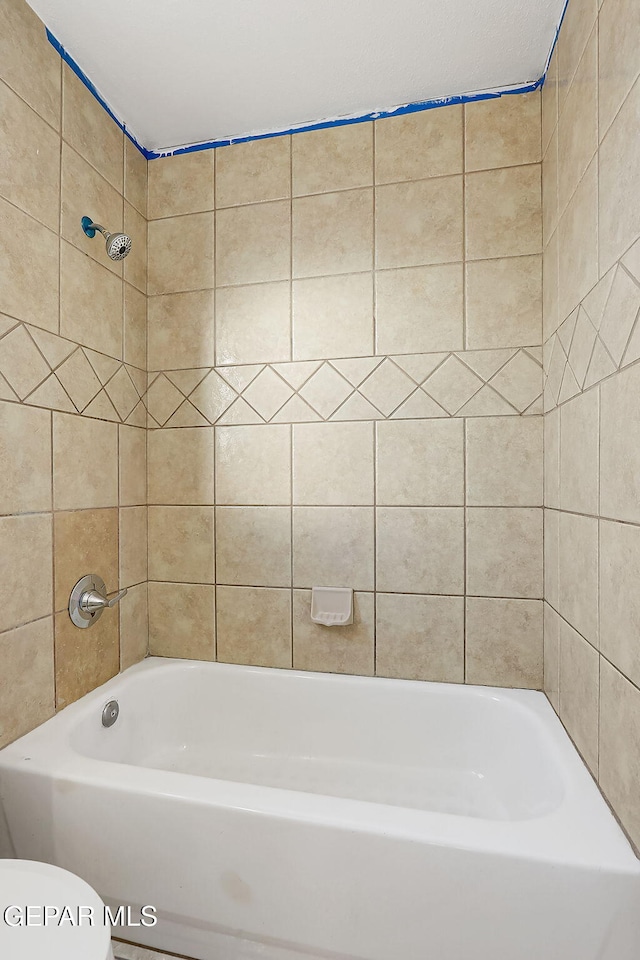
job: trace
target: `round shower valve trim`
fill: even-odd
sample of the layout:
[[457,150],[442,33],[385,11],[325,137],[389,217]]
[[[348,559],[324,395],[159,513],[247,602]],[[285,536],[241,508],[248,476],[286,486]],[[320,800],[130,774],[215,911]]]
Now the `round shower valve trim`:
[[105,609],[114,607],[127,593],[127,589],[122,590],[109,600],[107,596],[106,584],[100,576],[93,574],[80,578],[71,592],[68,609],[71,620],[77,627],[84,628],[89,627],[99,619]]

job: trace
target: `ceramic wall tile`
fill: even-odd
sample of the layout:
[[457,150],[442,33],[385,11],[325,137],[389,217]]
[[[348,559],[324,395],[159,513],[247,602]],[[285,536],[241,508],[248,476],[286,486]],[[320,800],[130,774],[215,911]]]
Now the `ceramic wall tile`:
[[57,233],[60,201],[60,143],[58,134],[33,110],[5,84],[0,84],[0,129],[3,135],[0,141],[0,195]]
[[635,789],[640,771],[640,694],[637,687],[630,683],[604,659],[601,668],[599,764],[600,784],[605,795],[620,817],[637,848],[640,840],[640,821],[635,800]]
[[466,234],[466,249],[468,259],[475,260],[541,253],[541,184],[539,163],[521,166],[468,174],[465,179]]
[[216,215],[216,282],[218,286],[254,283],[290,279],[291,214],[289,201],[275,201],[269,203],[235,207],[218,211]]
[[466,451],[467,503],[471,506],[541,506],[543,501],[543,427],[542,418],[487,417],[483,418],[470,418],[466,425]]
[[467,598],[466,606],[466,682],[471,683],[540,689],[543,685],[543,602],[539,600],[529,600],[482,598]]
[[172,217],[214,210],[214,173],[215,151],[198,151],[193,153],[172,157],[165,157],[148,164],[148,206],[147,215],[149,220]]
[[431,352],[462,349],[463,345],[464,316],[463,303],[463,265],[457,263],[379,271],[376,277],[376,352],[380,354]]
[[293,590],[293,669],[366,676],[371,676],[374,672],[375,650],[374,597],[373,593],[355,593],[353,599],[353,624],[337,630],[312,622],[310,617],[311,605],[311,590]]
[[293,196],[300,196],[368,186],[373,183],[373,145],[374,123],[360,123],[297,134],[291,138],[293,187]]
[[[216,175],[216,208],[229,207],[285,198],[291,196],[291,137],[283,136],[233,144],[214,151],[203,151],[203,155],[215,155]],[[186,172],[182,169],[182,178]]]
[[374,430],[372,422],[357,423],[298,424],[293,427],[293,503],[301,505],[374,505]]
[[575,744],[594,775],[598,774],[598,725],[599,673],[600,659],[596,650],[563,619],[560,626],[560,716]]
[[215,659],[215,621],[216,615],[215,586],[202,584],[150,582],[148,587],[149,601],[149,653],[153,656],[166,656],[209,661]]
[[0,745],[5,746],[53,716],[55,709],[55,688],[53,642],[53,621],[50,616],[0,634],[0,660],[3,666],[3,695],[0,705]]
[[281,590],[244,587],[218,586],[217,591],[217,611],[218,633],[217,649],[218,661],[276,667],[291,667],[292,661],[291,590]]
[[461,173],[463,168],[463,109],[458,104],[441,109],[430,110],[384,119],[375,123],[376,183],[392,183],[400,181],[412,181]]
[[373,227],[373,189],[356,190],[324,194],[296,199],[293,204],[293,276],[297,278],[324,276],[368,270],[372,269]]
[[371,591],[374,586],[374,512],[372,508],[362,507],[293,507],[293,586],[308,588],[315,586],[344,586],[361,591]]
[[463,463],[464,433],[463,420],[426,420],[386,421],[377,424],[376,460],[377,464],[377,502],[382,505],[397,506],[454,506],[464,504],[464,468]]
[[463,512],[462,508],[437,508],[396,507],[392,508],[378,508],[376,530],[377,570],[377,589],[387,592],[455,595],[464,593],[464,533]]
[[272,587],[285,587],[291,585],[291,527],[291,510],[287,507],[216,507],[216,580],[217,584]]
[[[12,741],[146,654],[146,412],[142,398],[146,390],[146,222],[147,162],[50,44],[43,23],[23,0],[3,3],[0,42],[0,452],[3,479],[0,496],[1,584],[0,595],[0,662],[8,685],[0,710],[0,744]],[[89,633],[76,629],[66,610],[72,586],[90,571],[104,576],[110,594],[119,588],[119,573],[127,585],[140,581],[123,618],[123,649],[119,641],[120,610],[109,611]],[[126,265],[108,259],[102,237],[91,240],[81,230],[80,218],[88,214],[111,230],[127,229],[135,244]],[[119,532],[118,502],[124,505]]]
[[462,176],[454,176],[379,186],[376,190],[376,268],[403,267],[459,261],[463,260],[463,191]]
[[636,535],[640,521],[640,500],[637,493],[637,360],[640,356],[637,319],[640,308],[640,222],[637,211],[638,167],[632,155],[640,126],[640,66],[629,52],[637,44],[640,10],[625,0],[570,0],[560,34],[557,50],[543,95],[543,142],[547,145],[544,163],[543,214],[545,233],[543,312],[545,387],[545,506],[545,566],[545,690],[625,829],[637,844],[638,826],[630,799],[637,764],[635,740],[637,686],[639,682],[634,578],[637,565]]
[[52,454],[51,449],[51,412],[22,406],[14,403],[0,402],[0,461],[2,465],[3,479],[0,491],[0,514],[17,514],[52,510],[51,485]]
[[541,509],[515,508],[474,508],[467,510],[467,592],[476,596],[494,596],[508,598],[541,598],[543,589],[542,574],[542,513]]
[[62,131],[63,139],[93,166],[122,194],[123,190],[124,164],[124,136],[122,131],[112,120],[104,110],[102,106],[69,66],[65,62],[62,66],[63,88]]
[[[47,39],[42,22],[31,8],[22,0],[7,0],[3,7],[3,20],[4,28],[0,36],[0,61],[2,65],[2,79],[48,123],[56,130],[60,131],[61,97],[61,70],[60,59]],[[33,63],[38,63],[39,70],[33,71]]]
[[419,680],[461,683],[464,679],[464,599],[459,597],[401,595],[378,593],[376,609],[376,674],[382,676]]
[[7,630],[51,614],[53,607],[52,576],[52,523],[51,514],[44,514],[0,517],[0,537],[2,564],[0,583],[0,630]]
[[[118,512],[116,508],[103,509],[59,511],[54,514],[54,610],[67,611],[70,595],[74,586],[83,576],[94,573],[102,577],[110,594],[119,589],[118,548]],[[129,509],[143,510],[147,508],[140,507]]]
[[197,583],[214,583],[214,509],[209,506],[150,506],[149,513],[148,553],[149,557],[149,580]]
[[465,104],[465,169],[469,171],[489,169],[535,163],[541,161],[541,148],[540,121],[541,101],[540,90],[524,95],[482,100]]

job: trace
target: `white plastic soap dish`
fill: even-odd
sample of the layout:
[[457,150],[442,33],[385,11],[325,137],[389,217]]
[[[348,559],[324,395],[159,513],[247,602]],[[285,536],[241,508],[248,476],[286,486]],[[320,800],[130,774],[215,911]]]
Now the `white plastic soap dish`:
[[312,587],[311,621],[327,626],[341,626],[353,624],[353,590],[349,588],[323,587]]

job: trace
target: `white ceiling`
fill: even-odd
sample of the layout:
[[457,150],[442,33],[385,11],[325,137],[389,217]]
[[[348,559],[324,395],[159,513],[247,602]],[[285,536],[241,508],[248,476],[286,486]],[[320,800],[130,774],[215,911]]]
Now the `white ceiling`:
[[503,88],[536,80],[541,77],[565,0],[106,0],[29,0],[33,8],[94,84],[115,113],[147,149],[158,150],[210,140],[281,130],[303,123],[390,108],[408,102]]

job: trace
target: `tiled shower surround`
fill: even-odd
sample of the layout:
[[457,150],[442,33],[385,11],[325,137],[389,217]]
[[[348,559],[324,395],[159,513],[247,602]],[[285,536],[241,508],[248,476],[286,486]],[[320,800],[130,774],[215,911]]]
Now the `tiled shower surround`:
[[[542,459],[540,98],[538,93],[238,145],[149,163],[149,377],[148,406],[150,651],[156,654],[397,677],[541,687],[542,681]],[[355,588],[356,614],[352,628],[328,629],[310,623],[310,587],[330,584]]]
[[640,657],[638,584],[640,580],[640,344],[640,166],[637,159],[640,140],[640,5],[634,0],[608,0],[570,1],[543,95],[544,347],[545,363],[545,691],[635,844],[640,848]]
[[[640,833],[631,797],[640,776],[640,697],[632,574],[640,564],[634,328],[639,253],[630,250],[637,236],[637,166],[629,158],[638,127],[638,84],[618,63],[633,63],[639,29],[633,0],[604,0],[600,13],[600,151],[592,80],[596,68],[595,2],[571,4],[541,106],[538,92],[156,160],[147,165],[46,42],[41,24],[22,0],[0,0],[0,743],[6,743],[147,653],[329,671],[541,688],[542,684],[632,836]],[[110,589],[130,587],[118,615],[110,611],[88,632],[70,627],[65,608],[71,586],[83,573],[100,572]],[[340,630],[315,626],[309,620],[310,586],[334,583],[355,588],[355,625]],[[107,259],[101,239],[84,238],[78,220],[86,213],[134,238],[133,252],[122,266]],[[543,604],[543,343],[546,343],[546,605]],[[599,246],[594,202],[599,165],[601,209]],[[631,44],[626,58],[601,73],[621,45]],[[543,339],[542,240],[545,238],[544,335]],[[541,149],[544,148],[544,201],[541,202]],[[543,619],[547,630],[543,680]]]
[[[145,655],[147,645],[145,412],[140,400],[146,377],[146,163],[48,43],[42,24],[23,0],[0,0],[0,745],[4,745]],[[74,629],[66,613],[69,591],[84,573],[100,573],[110,591],[129,586],[126,606],[107,612],[91,631]],[[90,240],[77,228],[84,213],[101,220],[111,229],[125,228],[134,238],[134,251],[123,266],[107,259],[102,240]]]

